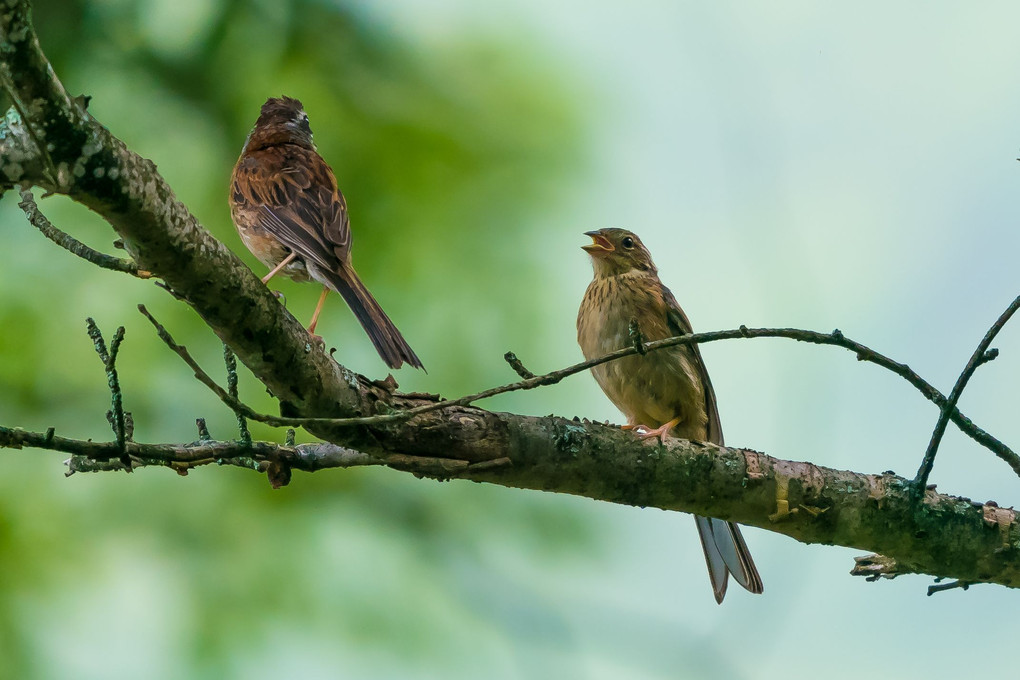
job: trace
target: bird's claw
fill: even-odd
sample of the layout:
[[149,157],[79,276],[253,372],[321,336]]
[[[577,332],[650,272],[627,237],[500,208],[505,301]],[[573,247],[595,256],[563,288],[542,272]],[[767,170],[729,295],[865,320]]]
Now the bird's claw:
[[664,430],[662,427],[658,428],[650,429],[645,426],[636,426],[634,429],[639,439],[644,440],[655,438],[658,438],[661,443],[664,439],[668,430]]
[[637,435],[639,439],[646,440],[644,439],[658,438],[663,443],[671,430],[679,421],[679,419],[675,419],[655,428],[651,428],[641,424],[626,426],[626,429],[633,429]]

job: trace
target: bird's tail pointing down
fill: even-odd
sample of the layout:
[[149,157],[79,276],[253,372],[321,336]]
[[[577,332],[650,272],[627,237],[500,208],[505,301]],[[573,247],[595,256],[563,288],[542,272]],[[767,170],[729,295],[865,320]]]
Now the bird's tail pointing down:
[[390,368],[397,369],[405,362],[413,367],[423,369],[422,363],[393,323],[350,266],[342,265],[337,272],[328,272],[328,279],[331,287],[342,296],[370,338],[379,355]]

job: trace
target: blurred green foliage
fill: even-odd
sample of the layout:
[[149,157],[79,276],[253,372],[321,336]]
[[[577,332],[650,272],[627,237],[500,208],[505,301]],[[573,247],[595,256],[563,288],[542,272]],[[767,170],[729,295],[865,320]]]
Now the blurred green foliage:
[[[64,478],[54,454],[5,451],[0,488],[0,677],[318,677],[425,677],[443,673],[481,678],[480,660],[492,656],[489,678],[535,661],[536,622],[556,633],[541,591],[513,574],[514,553],[542,552],[545,560],[571,561],[591,530],[567,499],[457,483],[442,486],[380,469],[300,475],[280,492],[249,471],[205,468],[181,480],[167,470]],[[402,388],[461,393],[513,377],[499,358],[508,347],[538,355],[545,336],[534,321],[547,280],[536,259],[520,256],[543,236],[536,216],[559,200],[560,178],[584,163],[585,136],[576,91],[535,46],[471,40],[427,48],[397,36],[366,8],[342,2],[108,0],[88,3],[64,0],[34,8],[41,44],[69,92],[91,94],[90,112],[135,151],[153,160],[179,196],[211,231],[262,272],[238,241],[225,206],[231,166],[264,98],[285,94],[303,99],[320,151],[335,170],[351,207],[355,265],[423,359],[430,374],[400,373]],[[127,409],[134,413],[139,441],[186,441],[194,438],[194,417],[207,416],[215,437],[235,437],[231,417],[157,340],[133,307],[144,302],[213,374],[222,375],[219,344],[191,311],[148,283],[93,268],[48,243],[25,222],[12,196],[0,203],[0,232],[5,246],[0,279],[0,423],[107,440],[105,379],[84,331],[84,316],[94,316],[108,337],[120,323],[128,328],[119,364]],[[319,328],[343,363],[380,377],[384,368],[348,311],[334,297]],[[54,223],[95,247],[111,251],[112,230],[85,210],[57,196],[40,204]],[[279,282],[291,310],[305,322],[319,293],[313,286]],[[242,397],[265,411],[274,405],[253,378],[242,378]],[[283,433],[255,426],[254,437],[280,439]],[[530,280],[532,291],[504,285],[507,280]],[[459,656],[467,641],[482,652]]]

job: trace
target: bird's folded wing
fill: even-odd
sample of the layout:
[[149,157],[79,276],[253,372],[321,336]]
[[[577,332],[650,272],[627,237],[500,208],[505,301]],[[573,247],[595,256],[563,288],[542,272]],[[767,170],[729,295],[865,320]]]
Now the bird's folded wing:
[[255,208],[251,216],[258,221],[259,225],[273,234],[281,243],[304,259],[328,270],[333,269],[337,260],[346,260],[350,249],[350,230],[346,203],[338,189],[335,178],[323,160],[313,151],[307,151],[308,158],[284,158],[281,164],[261,163],[244,163],[237,169],[247,174],[246,181],[235,182],[234,190],[248,207]]

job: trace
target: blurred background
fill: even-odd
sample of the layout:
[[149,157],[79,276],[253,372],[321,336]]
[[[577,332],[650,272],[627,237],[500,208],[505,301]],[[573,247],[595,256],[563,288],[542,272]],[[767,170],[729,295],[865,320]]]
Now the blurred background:
[[[905,10],[879,2],[845,8],[792,1],[755,7],[730,2],[342,1],[64,0],[37,4],[34,15],[44,49],[70,92],[91,94],[91,114],[158,168],[201,221],[262,274],[230,224],[225,194],[232,165],[265,97],[285,94],[303,99],[320,151],[333,167],[350,204],[357,270],[424,360],[430,372],[399,371],[401,388],[460,395],[514,379],[501,354],[511,348],[536,373],[578,361],[573,319],[590,274],[582,232],[605,225],[640,233],[697,330],[762,325],[842,331],[914,368],[946,393],[985,330],[1018,292],[1019,6],[1005,2]],[[442,484],[380,469],[300,473],[278,492],[249,470],[202,468],[183,478],[165,469],[64,478],[60,453],[0,451],[0,678],[785,678],[809,674],[848,679],[866,670],[895,678],[1011,673],[1016,592],[992,585],[925,596],[925,576],[872,584],[847,575],[859,550],[810,545],[751,528],[745,533],[767,587],[760,598],[734,587],[721,608],[713,600],[693,522],[681,515],[461,482]],[[107,332],[128,328],[119,366],[138,441],[191,441],[200,415],[219,439],[236,437],[233,418],[161,344],[134,307],[143,302],[212,373],[222,375],[220,345],[192,311],[151,284],[95,268],[58,249],[27,224],[12,193],[0,201],[0,424],[108,440],[106,380],[83,327],[89,315]],[[905,382],[840,350],[775,340],[716,343],[702,349],[717,389],[727,441],[778,456],[864,472],[914,474],[938,412]],[[1020,324],[1017,320],[995,342],[1003,354],[978,372],[960,405],[977,423],[1016,447]],[[1011,506],[1020,495],[1020,481],[992,455],[950,428],[931,479],[944,491]],[[589,375],[481,404],[487,408],[620,421]],[[342,362],[375,378],[387,373],[360,328],[334,295],[319,328]],[[112,230],[89,212],[57,196],[40,204],[54,223],[93,246],[111,252]],[[280,281],[290,311],[307,323],[319,289]],[[273,403],[246,373],[241,397],[265,411]],[[255,427],[259,438],[282,440],[283,432]]]

